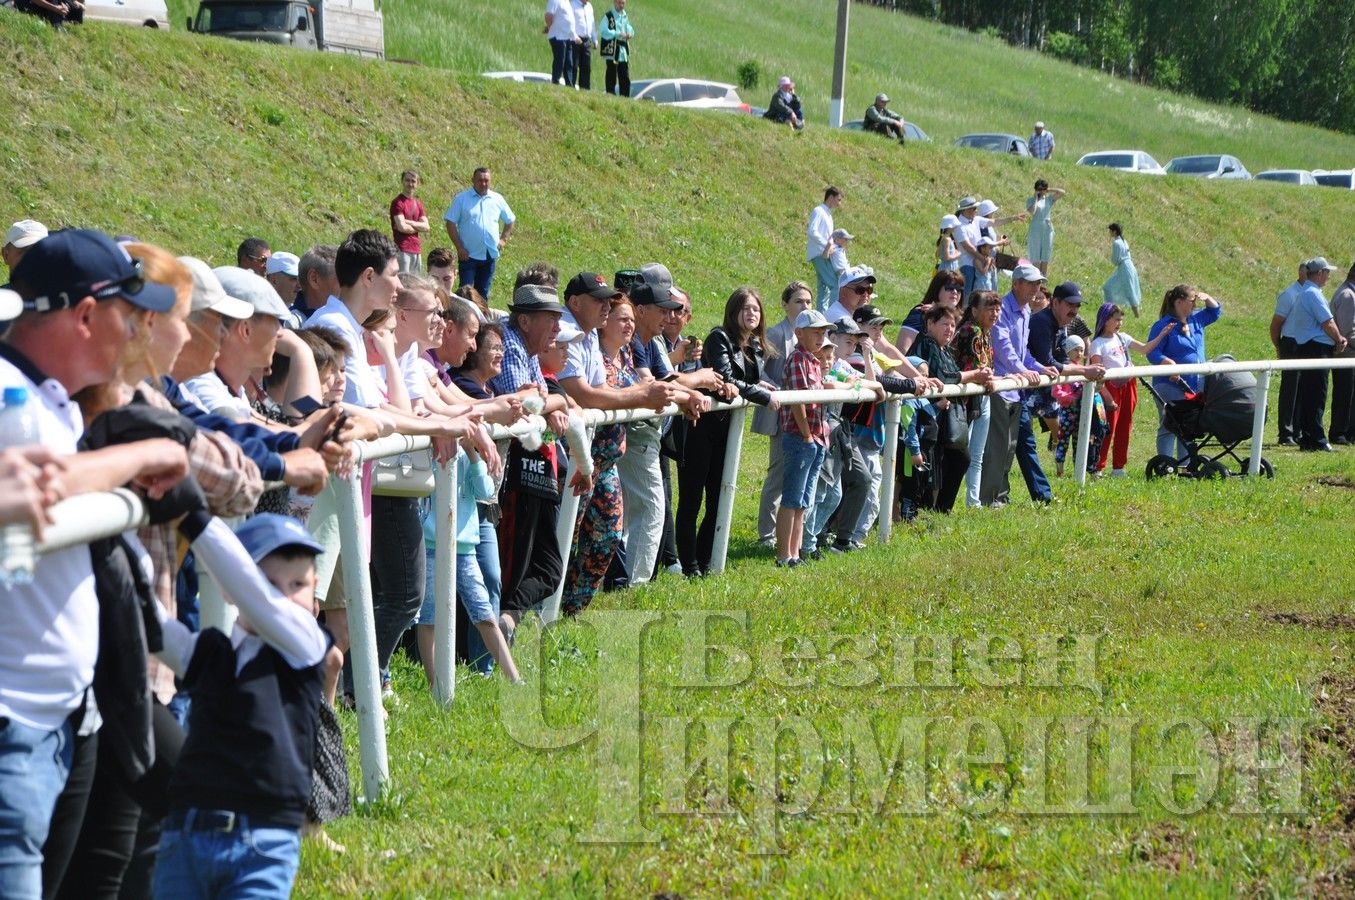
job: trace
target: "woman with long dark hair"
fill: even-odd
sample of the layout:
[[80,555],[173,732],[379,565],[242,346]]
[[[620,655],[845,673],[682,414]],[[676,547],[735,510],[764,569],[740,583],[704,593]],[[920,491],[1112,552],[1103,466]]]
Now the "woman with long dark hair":
[[905,317],[901,325],[896,346],[902,354],[908,354],[917,336],[925,330],[925,314],[937,304],[958,310],[964,298],[965,278],[960,272],[952,270],[943,270],[935,273],[928,286],[920,303],[912,308]]
[[[678,469],[678,497],[675,526],[678,555],[685,575],[703,574],[709,569],[717,519],[725,450],[729,435],[731,412],[705,413],[690,430],[685,446],[684,458]],[[722,325],[712,330],[703,347],[702,364],[718,373],[726,385],[733,385],[744,399],[775,411],[780,407],[770,394],[771,386],[760,381],[764,362],[765,318],[760,295],[751,287],[740,287],[733,292],[726,303]],[[705,494],[705,515],[698,530],[697,520]]]

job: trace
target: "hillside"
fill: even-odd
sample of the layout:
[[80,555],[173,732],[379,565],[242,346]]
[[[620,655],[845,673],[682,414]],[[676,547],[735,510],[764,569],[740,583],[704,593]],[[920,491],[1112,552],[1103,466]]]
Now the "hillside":
[[[472,167],[489,163],[522,221],[504,268],[545,257],[564,270],[607,270],[651,258],[664,258],[695,293],[706,321],[735,284],[752,283],[771,296],[790,278],[803,278],[803,222],[827,182],[848,191],[839,222],[859,236],[851,257],[880,269],[882,299],[897,316],[917,297],[928,278],[936,221],[965,192],[992,197],[1010,210],[1022,204],[1037,173],[1070,190],[1057,213],[1056,276],[1096,286],[1109,274],[1104,224],[1123,222],[1151,298],[1178,280],[1198,281],[1230,304],[1216,347],[1263,352],[1263,332],[1237,315],[1262,316],[1301,255],[1320,252],[1342,262],[1349,251],[1328,223],[1349,220],[1355,201],[1335,191],[1134,177],[929,145],[902,148],[876,137],[814,130],[796,136],[741,117],[666,110],[605,97],[454,76],[432,69],[368,62],[174,33],[94,26],[55,34],[32,19],[0,15],[0,44],[21,73],[0,109],[11,126],[0,138],[6,165],[0,176],[14,219],[27,215],[55,224],[82,223],[140,236],[223,263],[243,236],[260,233],[279,247],[299,249],[364,224],[380,228],[400,170],[411,165],[424,172],[426,203],[436,213],[467,181]],[[78,173],[52,160],[81,159]]]

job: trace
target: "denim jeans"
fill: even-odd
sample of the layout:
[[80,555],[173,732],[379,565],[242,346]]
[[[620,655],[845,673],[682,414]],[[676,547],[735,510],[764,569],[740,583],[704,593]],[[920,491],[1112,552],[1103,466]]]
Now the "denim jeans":
[[822,313],[837,299],[838,277],[829,260],[819,255],[811,261],[816,274],[816,293],[815,308]]
[[826,456],[826,447],[816,441],[806,442],[799,433],[784,433],[780,436],[783,446],[783,480],[781,506],[788,509],[808,509],[813,503],[817,486],[818,475]]
[[970,507],[980,507],[980,487],[984,455],[991,415],[990,400],[989,396],[980,396],[980,416],[970,423],[968,445],[970,456],[970,462],[966,476],[966,505]]
[[1159,419],[1159,425],[1156,436],[1156,454],[1168,456],[1177,461],[1185,458],[1187,454],[1187,448],[1184,442],[1180,441],[1175,434],[1166,427],[1165,420],[1165,405],[1154,393],[1154,401],[1158,411]]
[[491,285],[495,270],[497,259],[489,255],[484,259],[476,259],[472,258],[459,261],[458,266],[458,280],[460,284],[472,284],[488,303]]
[[42,894],[42,851],[55,805],[69,774],[72,756],[72,729],[68,720],[55,730],[38,729],[7,719],[0,728],[0,898],[39,898]]
[[574,86],[574,44],[570,41],[551,38],[549,42],[552,52],[551,81],[555,84],[563,83],[568,86]]
[[[193,900],[221,897],[286,898],[290,896],[300,857],[300,836],[296,830],[281,828],[251,828],[246,817],[241,817],[244,825],[231,832],[166,829],[163,833],[154,875],[154,897]],[[190,824],[196,811],[188,810]]]
[[965,266],[961,265],[959,270],[964,277],[964,297],[967,298],[974,289],[977,276],[975,268],[973,265]]
[[1051,487],[1041,465],[1030,412],[1027,406],[1022,403],[1017,436],[1016,459],[1028,489],[1031,499],[1037,502],[1049,502],[1052,498]]

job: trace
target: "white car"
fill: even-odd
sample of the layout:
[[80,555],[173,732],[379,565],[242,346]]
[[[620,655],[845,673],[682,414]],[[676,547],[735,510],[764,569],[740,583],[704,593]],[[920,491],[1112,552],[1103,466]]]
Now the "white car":
[[1209,179],[1240,180],[1248,180],[1253,178],[1240,160],[1233,156],[1224,154],[1208,154],[1179,157],[1170,160],[1166,167],[1166,172],[1170,174]]
[[85,10],[84,15],[85,21],[99,21],[168,30],[170,26],[166,3],[162,0],[84,0]]
[[1116,150],[1114,151],[1102,151],[1086,154],[1076,161],[1079,165],[1114,169],[1119,171],[1136,172],[1144,174],[1165,175],[1165,170],[1152,156],[1142,150]]
[[634,99],[687,108],[714,109],[751,115],[751,107],[741,99],[735,86],[717,82],[684,78],[668,78],[636,81],[631,84],[631,97]]
[[1317,182],[1312,173],[1306,170],[1266,170],[1254,176],[1255,180],[1264,180],[1299,185],[1316,186]]
[[549,73],[522,71],[497,71],[482,73],[482,77],[495,79],[508,80],[521,83],[551,83],[551,77]]
[[1320,185],[1350,190],[1355,188],[1355,170],[1327,170],[1315,169],[1312,173],[1316,182]]

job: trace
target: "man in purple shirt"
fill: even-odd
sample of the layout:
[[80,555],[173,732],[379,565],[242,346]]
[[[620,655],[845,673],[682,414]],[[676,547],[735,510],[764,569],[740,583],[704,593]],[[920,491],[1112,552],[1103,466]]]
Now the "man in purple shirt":
[[[990,428],[984,454],[980,488],[980,501],[984,506],[1004,505],[1010,500],[1009,472],[1013,458],[1017,459],[1033,501],[1047,504],[1052,498],[1050,487],[1041,467],[1029,413],[1021,401],[1021,392],[1009,389],[992,398]],[[994,374],[999,377],[1013,376],[1024,379],[1034,386],[1042,375],[1058,375],[1057,369],[1042,364],[1029,352],[1030,304],[1045,278],[1034,265],[1022,264],[1013,269],[1012,290],[1003,299],[1000,313],[991,335],[994,358]]]

